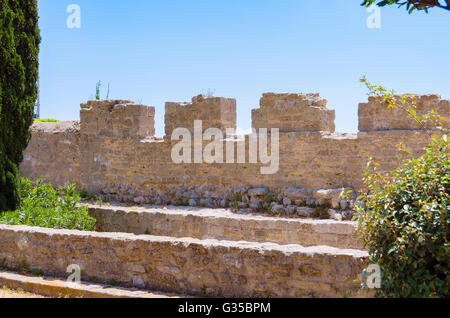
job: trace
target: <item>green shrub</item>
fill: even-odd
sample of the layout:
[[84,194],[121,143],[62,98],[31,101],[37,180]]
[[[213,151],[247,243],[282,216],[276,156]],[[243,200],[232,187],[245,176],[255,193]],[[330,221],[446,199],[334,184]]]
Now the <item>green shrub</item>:
[[89,231],[95,229],[95,219],[89,216],[87,208],[77,206],[81,198],[76,190],[74,185],[64,187],[60,187],[56,190],[49,184],[45,184],[40,180],[34,183],[28,180],[22,178],[20,181],[19,192],[20,202],[17,210],[0,214],[0,223],[11,225],[23,225],[34,226],[58,229],[71,229]]
[[449,297],[450,270],[449,219],[448,211],[450,207],[450,159],[448,153],[448,141],[442,138],[426,148],[426,153],[421,158],[408,160],[387,177],[377,173],[369,173],[365,179],[368,192],[360,198],[364,199],[364,204],[355,205],[360,230],[363,236],[363,241],[368,249],[373,261],[380,266],[383,276],[381,289],[378,295],[386,297]]
[[[450,189],[450,163],[447,134],[445,129],[430,131],[431,142],[424,150],[424,154],[419,158],[406,160],[395,170],[389,174],[377,173],[377,165],[369,161],[363,181],[365,188],[355,204],[356,219],[358,223],[358,232],[373,262],[379,265],[382,272],[381,287],[377,292],[378,296],[387,297],[449,297],[450,269],[449,227]],[[410,104],[404,99],[401,103],[411,118],[421,123],[430,118],[432,113],[419,117],[415,114],[414,103]],[[386,94],[385,89],[368,84],[372,92],[378,92],[380,96],[388,96],[387,102],[392,108],[396,106],[391,93]]]

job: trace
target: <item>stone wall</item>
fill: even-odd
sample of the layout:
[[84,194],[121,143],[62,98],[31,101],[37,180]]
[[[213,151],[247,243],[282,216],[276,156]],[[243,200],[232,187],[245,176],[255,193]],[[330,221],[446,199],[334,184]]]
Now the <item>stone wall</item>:
[[70,122],[52,123],[36,122],[31,126],[32,136],[24,155],[24,160],[20,166],[20,172],[22,176],[33,179],[37,179],[43,177],[44,182],[50,182],[56,185],[64,185],[73,183],[81,185],[80,154],[80,123],[76,121]]
[[32,270],[36,269],[50,276],[67,277],[67,267],[72,264],[80,265],[82,281],[107,282],[113,279],[117,284],[162,291],[216,297],[348,297],[358,296],[359,287],[354,281],[368,264],[368,254],[364,251],[348,249],[344,250],[325,246],[303,247],[299,245],[280,245],[272,243],[260,243],[205,240],[144,235],[137,236],[125,233],[99,233],[0,225],[0,266],[16,270],[26,265]]
[[[80,188],[116,199],[159,204],[182,204],[190,201],[211,206],[224,206],[237,195],[249,206],[253,197],[247,193],[250,188],[264,187],[274,194],[293,202],[311,199],[332,201],[333,197],[321,198],[317,189],[334,189],[344,187],[359,189],[367,160],[370,156],[381,165],[380,169],[386,171],[394,169],[398,164],[398,143],[403,142],[412,152],[411,156],[418,156],[428,141],[428,135],[416,127],[412,119],[405,119],[391,110],[385,110],[376,99],[369,99],[369,103],[361,104],[359,113],[361,132],[352,134],[334,134],[334,111],[326,109],[326,101],[320,98],[318,94],[263,94],[260,109],[253,111],[253,128],[280,128],[280,162],[278,172],[272,175],[262,175],[260,171],[262,164],[249,163],[249,136],[245,136],[245,163],[224,164],[188,163],[174,164],[171,157],[171,149],[178,141],[171,141],[171,129],[181,127],[192,129],[194,120],[203,120],[203,128],[214,127],[223,129],[235,127],[235,99],[195,97],[192,104],[184,105],[170,103],[166,104],[166,138],[154,138],[154,108],[132,104],[128,101],[91,101],[81,106],[81,128],[61,131],[61,124],[35,124],[32,129],[34,134],[26,153],[26,159],[21,166],[21,175],[32,178],[42,176],[56,185],[74,183]],[[450,103],[433,94],[419,97],[419,108],[423,111],[433,109],[449,119]],[[225,148],[229,143],[236,149],[241,140],[227,139],[222,141]]]

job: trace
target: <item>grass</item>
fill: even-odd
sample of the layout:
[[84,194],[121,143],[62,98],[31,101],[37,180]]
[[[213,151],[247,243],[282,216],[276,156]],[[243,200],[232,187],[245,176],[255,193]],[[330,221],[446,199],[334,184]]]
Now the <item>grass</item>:
[[90,201],[95,199],[95,194],[89,192],[84,190],[83,190],[79,192],[80,197],[83,199],[88,200]]
[[204,298],[208,297],[207,292],[206,286],[204,285],[203,284],[200,290],[200,295],[203,299]]
[[31,273],[33,276],[42,277],[44,276],[44,272],[40,269],[33,269],[31,272]]
[[35,122],[60,122],[59,120],[53,119],[34,119]]

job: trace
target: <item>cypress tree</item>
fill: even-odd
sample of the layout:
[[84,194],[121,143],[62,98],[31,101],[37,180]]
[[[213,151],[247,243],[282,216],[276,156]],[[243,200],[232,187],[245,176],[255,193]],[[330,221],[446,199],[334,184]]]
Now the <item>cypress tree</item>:
[[38,64],[38,58],[40,38],[38,24],[37,0],[0,0],[0,211],[16,209],[18,201],[18,165],[23,159],[23,152],[27,145],[31,136],[29,128],[33,121],[34,106],[37,96]]

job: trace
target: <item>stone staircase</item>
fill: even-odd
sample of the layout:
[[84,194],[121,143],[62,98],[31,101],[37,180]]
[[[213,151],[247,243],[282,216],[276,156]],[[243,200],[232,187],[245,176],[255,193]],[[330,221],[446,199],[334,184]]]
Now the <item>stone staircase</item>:
[[23,263],[46,274],[58,277],[66,277],[67,265],[76,264],[82,268],[82,281],[101,283],[114,281],[118,286],[205,297],[367,297],[359,292],[359,286],[354,282],[367,266],[368,255],[354,239],[355,224],[351,222],[341,222],[329,220],[288,219],[251,215],[240,215],[224,209],[213,209],[169,207],[128,207],[117,205],[89,206],[89,213],[97,219],[98,232],[85,232],[24,227],[0,226],[0,261],[8,268],[16,268]]
[[328,246],[343,249],[362,249],[360,242],[354,239],[355,223],[348,221],[320,220],[293,218],[268,217],[255,214],[237,214],[227,209],[216,209],[185,207],[129,207],[122,205],[108,206],[88,205],[90,215],[97,220],[97,230],[101,232],[118,232],[133,233],[138,235],[145,234],[182,238],[189,237],[203,240],[212,239],[227,241],[268,242],[282,245],[293,244],[298,244],[305,247],[312,246]]

